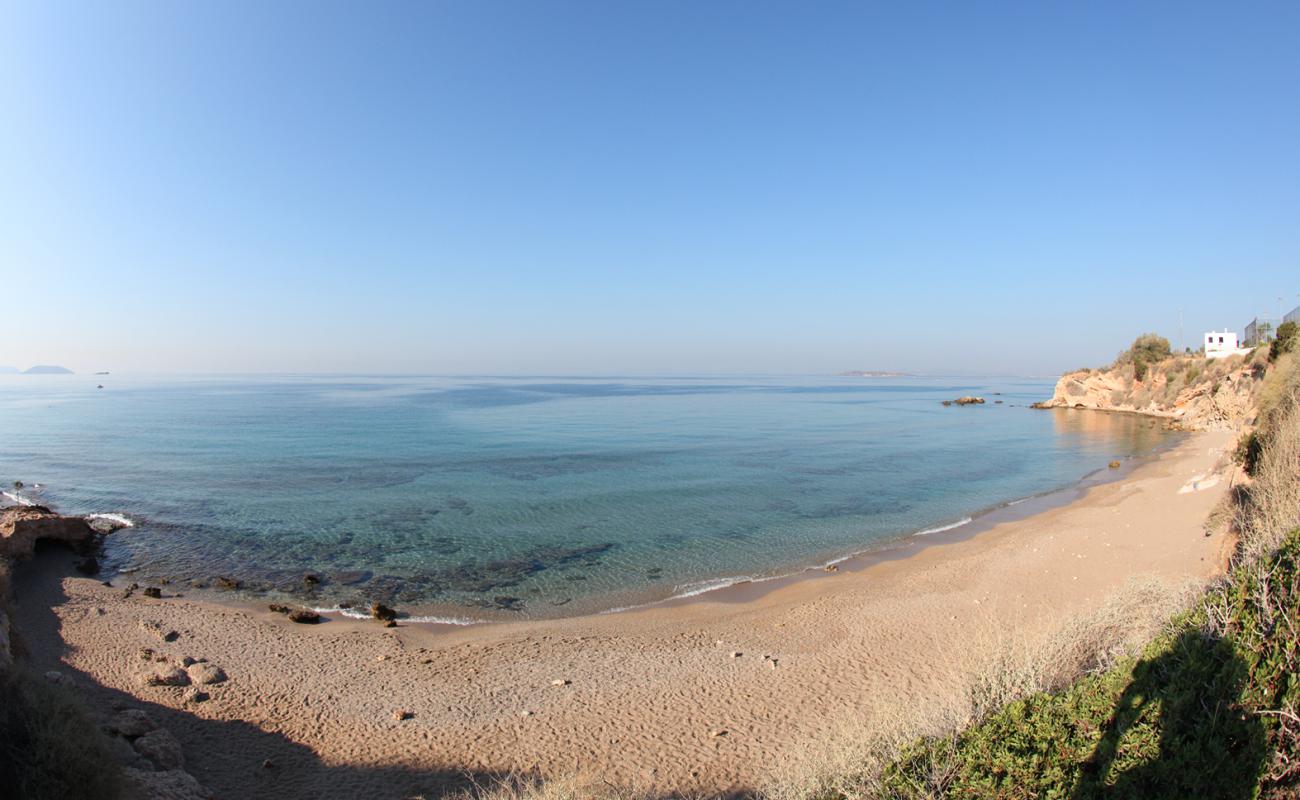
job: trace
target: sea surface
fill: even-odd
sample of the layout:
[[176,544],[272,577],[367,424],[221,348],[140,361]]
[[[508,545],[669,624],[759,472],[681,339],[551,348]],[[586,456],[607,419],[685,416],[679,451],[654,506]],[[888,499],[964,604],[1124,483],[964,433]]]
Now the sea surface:
[[[19,497],[75,514],[120,514],[134,523],[105,540],[105,575],[198,589],[239,582],[238,596],[287,598],[322,609],[382,600],[418,617],[445,621],[560,616],[609,610],[695,593],[739,580],[779,576],[965,522],[980,512],[1077,484],[1115,459],[1137,458],[1169,443],[1172,434],[1137,416],[1026,408],[1052,394],[1053,379],[778,377],[583,377],[231,376],[178,378],[4,375],[0,381],[0,485],[26,484]],[[945,407],[940,401],[969,393],[987,397],[983,406]]]

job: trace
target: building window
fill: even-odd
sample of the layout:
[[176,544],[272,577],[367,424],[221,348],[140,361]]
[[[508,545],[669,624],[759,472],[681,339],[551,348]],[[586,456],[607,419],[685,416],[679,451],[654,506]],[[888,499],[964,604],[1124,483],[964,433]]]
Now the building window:
[[1219,338],[1219,342],[1221,345],[1224,341],[1224,337],[1220,336]]

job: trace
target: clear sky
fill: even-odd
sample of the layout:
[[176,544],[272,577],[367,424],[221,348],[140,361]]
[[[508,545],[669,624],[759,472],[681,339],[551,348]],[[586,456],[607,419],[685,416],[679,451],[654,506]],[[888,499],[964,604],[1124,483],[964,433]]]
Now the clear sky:
[[9,2],[0,3],[0,364],[62,363],[78,371],[384,371],[457,373],[826,372],[850,368],[1043,374],[1107,360],[1146,328],[1177,339],[1180,307],[1191,344],[1207,326],[1241,328],[1253,315],[1300,306],[1300,3],[1190,2],[585,2]]

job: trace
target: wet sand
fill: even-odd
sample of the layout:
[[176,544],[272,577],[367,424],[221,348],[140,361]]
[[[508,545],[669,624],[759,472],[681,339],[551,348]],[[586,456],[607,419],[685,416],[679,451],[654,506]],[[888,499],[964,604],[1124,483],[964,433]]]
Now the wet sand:
[[[433,795],[469,775],[480,781],[512,771],[554,776],[578,773],[649,790],[718,792],[750,789],[797,749],[819,738],[840,719],[859,719],[953,689],[957,664],[987,642],[969,634],[977,630],[1042,633],[1069,616],[1100,605],[1133,576],[1150,576],[1172,584],[1209,578],[1220,568],[1223,534],[1205,535],[1205,518],[1229,486],[1225,453],[1234,441],[1228,433],[1200,433],[1113,482],[1090,488],[1072,503],[923,547],[912,547],[847,562],[837,572],[736,587],[699,597],[616,614],[456,628],[412,625],[386,629],[373,622],[333,619],[317,626],[297,625],[269,611],[187,598],[149,599],[70,574],[68,557],[51,551],[18,571],[15,581],[15,628],[39,669],[62,669],[100,700],[147,709],[183,741],[189,771],[221,798],[393,797]],[[179,688],[142,686],[142,647],[174,659],[204,657],[223,667],[230,680],[209,688],[210,700],[186,706]],[[143,622],[180,633],[164,643]],[[395,710],[411,711],[411,719],[395,720]]]

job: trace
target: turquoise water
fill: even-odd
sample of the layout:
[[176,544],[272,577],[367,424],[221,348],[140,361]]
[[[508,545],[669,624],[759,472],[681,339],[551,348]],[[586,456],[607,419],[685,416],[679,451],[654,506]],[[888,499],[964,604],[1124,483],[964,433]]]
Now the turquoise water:
[[[1025,408],[1051,394],[1053,380],[910,378],[665,378],[223,377],[151,379],[113,376],[0,376],[0,481],[28,483],[27,497],[70,513],[122,512],[136,523],[107,539],[105,565],[139,580],[203,587],[219,576],[240,580],[243,594],[291,597],[321,607],[381,599],[414,613],[461,619],[556,616],[618,607],[689,593],[742,577],[767,577],[822,563],[911,534],[960,522],[982,510],[1076,483],[1111,460],[1148,453],[1170,435],[1141,417]],[[971,393],[988,397],[984,407],[943,407],[939,401]],[[322,578],[315,586],[302,582],[307,570]]]

